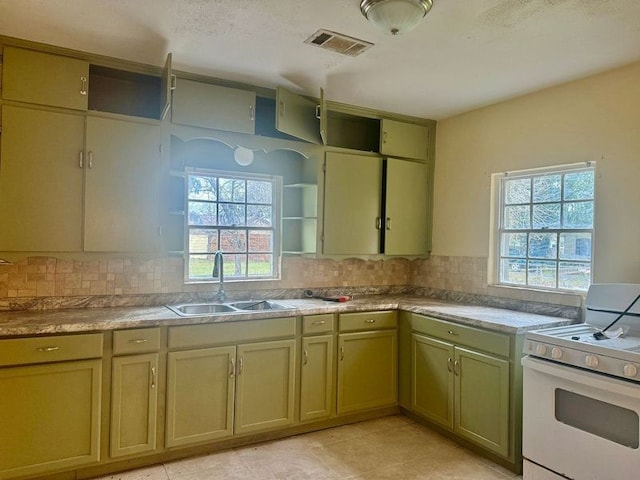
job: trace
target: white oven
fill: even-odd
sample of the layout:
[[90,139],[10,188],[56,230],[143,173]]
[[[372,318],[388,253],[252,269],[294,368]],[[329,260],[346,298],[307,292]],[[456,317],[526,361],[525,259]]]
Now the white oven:
[[[566,478],[576,480],[635,480],[640,478],[640,383],[621,379],[544,359],[529,356],[522,359],[524,380],[523,393],[523,434],[524,480],[562,480]],[[600,364],[608,360],[600,356]]]

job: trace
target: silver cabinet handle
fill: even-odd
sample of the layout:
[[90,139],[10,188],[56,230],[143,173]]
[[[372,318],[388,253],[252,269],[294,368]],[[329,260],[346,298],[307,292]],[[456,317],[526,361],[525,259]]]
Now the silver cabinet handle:
[[88,165],[87,165],[89,169],[92,169],[93,167],[93,153],[94,152],[90,151],[88,153]]
[[157,368],[153,367],[151,369],[152,378],[151,383],[151,387],[153,390],[156,386],[156,369]]
[[382,221],[380,217],[376,217],[376,221],[375,219],[376,225],[376,229],[380,230],[382,227]]
[[447,333],[450,335],[457,336],[460,335],[452,330],[448,330]]
[[284,116],[285,115],[285,111],[286,105],[283,101],[280,101],[280,116]]
[[175,90],[176,88],[177,82],[177,78],[175,74],[172,74],[170,77],[170,90]]
[[85,152],[81,151],[79,153],[79,167],[81,170],[84,166],[84,153]]
[[315,114],[316,118],[320,120],[321,118],[321,105],[317,105],[316,108],[316,112]]
[[376,320],[374,319],[367,319],[366,318],[365,323],[370,324],[372,324],[376,322]]
[[46,347],[41,347],[37,348],[37,351],[42,352],[51,352],[56,351],[60,349],[60,347],[56,346],[50,346]]
[[386,230],[391,230],[391,217],[387,217],[386,220]]
[[324,325],[326,323],[325,320],[316,320],[311,323],[314,325]]
[[454,374],[458,376],[460,375],[460,364],[458,360],[455,360],[454,365]]
[[450,357],[448,357],[447,362],[447,370],[451,373],[453,373],[453,359]]
[[148,342],[148,339],[144,338],[139,338],[141,339],[133,339],[129,340],[129,343],[136,344],[142,344]]
[[243,356],[240,356],[239,361],[239,366],[238,375],[242,374],[243,370]]
[[305,348],[303,351],[304,360],[303,361],[303,365],[307,365],[308,361],[308,352]]
[[80,79],[81,84],[80,91],[79,93],[82,95],[87,95],[87,83],[88,81],[86,76],[81,76]]
[[344,348],[342,345],[340,348],[340,360],[343,360],[344,358]]
[[249,110],[249,117],[251,121],[255,120],[255,113],[254,106],[252,105],[250,105]]
[[230,378],[234,378],[236,373],[235,360],[236,359],[232,357],[230,360]]

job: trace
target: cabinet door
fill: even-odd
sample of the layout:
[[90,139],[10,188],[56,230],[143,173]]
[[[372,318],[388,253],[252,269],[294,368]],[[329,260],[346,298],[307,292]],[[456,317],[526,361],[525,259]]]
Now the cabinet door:
[[428,143],[428,128],[425,126],[387,119],[383,119],[381,133],[381,153],[386,155],[425,160],[427,159]]
[[171,92],[173,91],[174,83],[173,84],[175,78],[172,71],[172,53],[168,53],[165,63],[161,80],[161,112],[160,119],[164,120],[169,112],[171,104]]
[[454,380],[453,376],[454,356],[454,350],[452,344],[423,336],[413,334],[411,350],[411,377],[412,381],[411,390],[411,409],[417,413],[432,421],[451,429],[454,425]]
[[238,346],[238,364],[235,427],[235,433],[241,434],[259,430],[269,429],[286,426],[292,424],[294,420],[295,379],[295,340],[282,340],[284,341],[264,342]]
[[172,123],[250,134],[255,134],[255,113],[256,95],[253,91],[237,89],[177,78],[176,87],[173,92],[172,113]]
[[88,89],[89,65],[87,61],[24,49],[9,47],[4,47],[3,64],[2,93],[3,99],[82,110],[86,110],[88,102]]
[[509,361],[464,348],[456,347],[456,373],[455,380],[456,398],[455,429],[458,434],[496,453],[506,457],[509,453]]
[[275,123],[278,131],[312,143],[322,144],[320,120],[317,115],[318,103],[279,87],[276,92],[276,103],[277,107]]
[[327,153],[325,166],[323,244],[323,253],[339,255],[348,254],[380,254],[380,223],[382,167],[382,159],[378,157],[333,153]]
[[397,401],[397,334],[394,330],[343,334],[339,335],[338,388],[338,400],[337,409],[338,415],[372,408],[395,405]]
[[427,253],[428,237],[428,167],[424,164],[395,159],[387,159],[387,175],[386,180],[384,253],[388,255],[423,255]]
[[105,118],[89,117],[87,121],[87,137],[86,141],[87,159],[85,206],[85,228],[84,247],[85,251],[135,252],[152,252],[158,249],[159,203],[161,175],[160,152],[160,127],[156,125],[123,121]]
[[334,347],[333,335],[323,335],[323,336],[303,338],[302,343],[301,393],[300,404],[300,420],[305,421],[326,418],[330,416],[332,412],[333,386],[333,367]]
[[168,353],[167,376],[166,446],[171,447],[191,444],[231,436],[233,432],[233,406],[235,379],[235,347],[212,348]]
[[115,457],[140,453],[155,450],[156,446],[157,402],[158,398],[157,389],[158,357],[157,353],[112,358],[112,392],[111,415],[110,446],[111,457]]
[[2,109],[2,120],[0,182],[0,250],[9,251],[53,252],[62,251],[80,251],[82,235],[82,211],[83,173],[82,162],[84,135],[84,118],[77,115],[42,111],[4,105]]
[[20,476],[31,477],[56,470],[67,469],[98,462],[99,458],[101,379],[101,360],[78,361],[0,369],[0,451],[0,479]]

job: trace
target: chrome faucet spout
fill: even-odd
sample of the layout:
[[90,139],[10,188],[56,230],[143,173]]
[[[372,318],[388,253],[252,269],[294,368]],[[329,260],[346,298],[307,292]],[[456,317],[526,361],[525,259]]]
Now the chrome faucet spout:
[[217,250],[214,254],[214,261],[212,271],[212,275],[213,279],[218,278],[219,282],[218,281],[219,287],[218,285],[217,300],[220,302],[224,302],[227,297],[226,292],[224,288],[224,266],[223,253],[221,250]]

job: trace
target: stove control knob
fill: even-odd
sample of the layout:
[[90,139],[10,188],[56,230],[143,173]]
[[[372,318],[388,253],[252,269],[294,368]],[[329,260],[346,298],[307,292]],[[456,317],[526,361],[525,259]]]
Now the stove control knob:
[[554,347],[551,352],[551,357],[554,359],[558,359],[562,358],[563,354],[563,353],[562,349],[558,347]]
[[546,354],[547,351],[547,347],[545,345],[541,344],[537,344],[535,347],[535,353],[542,356]]
[[636,365],[632,364],[625,364],[623,368],[623,373],[625,377],[635,377],[638,373],[638,369]]
[[585,364],[589,367],[590,367],[594,368],[598,366],[599,362],[598,357],[594,355],[587,355],[585,358]]

